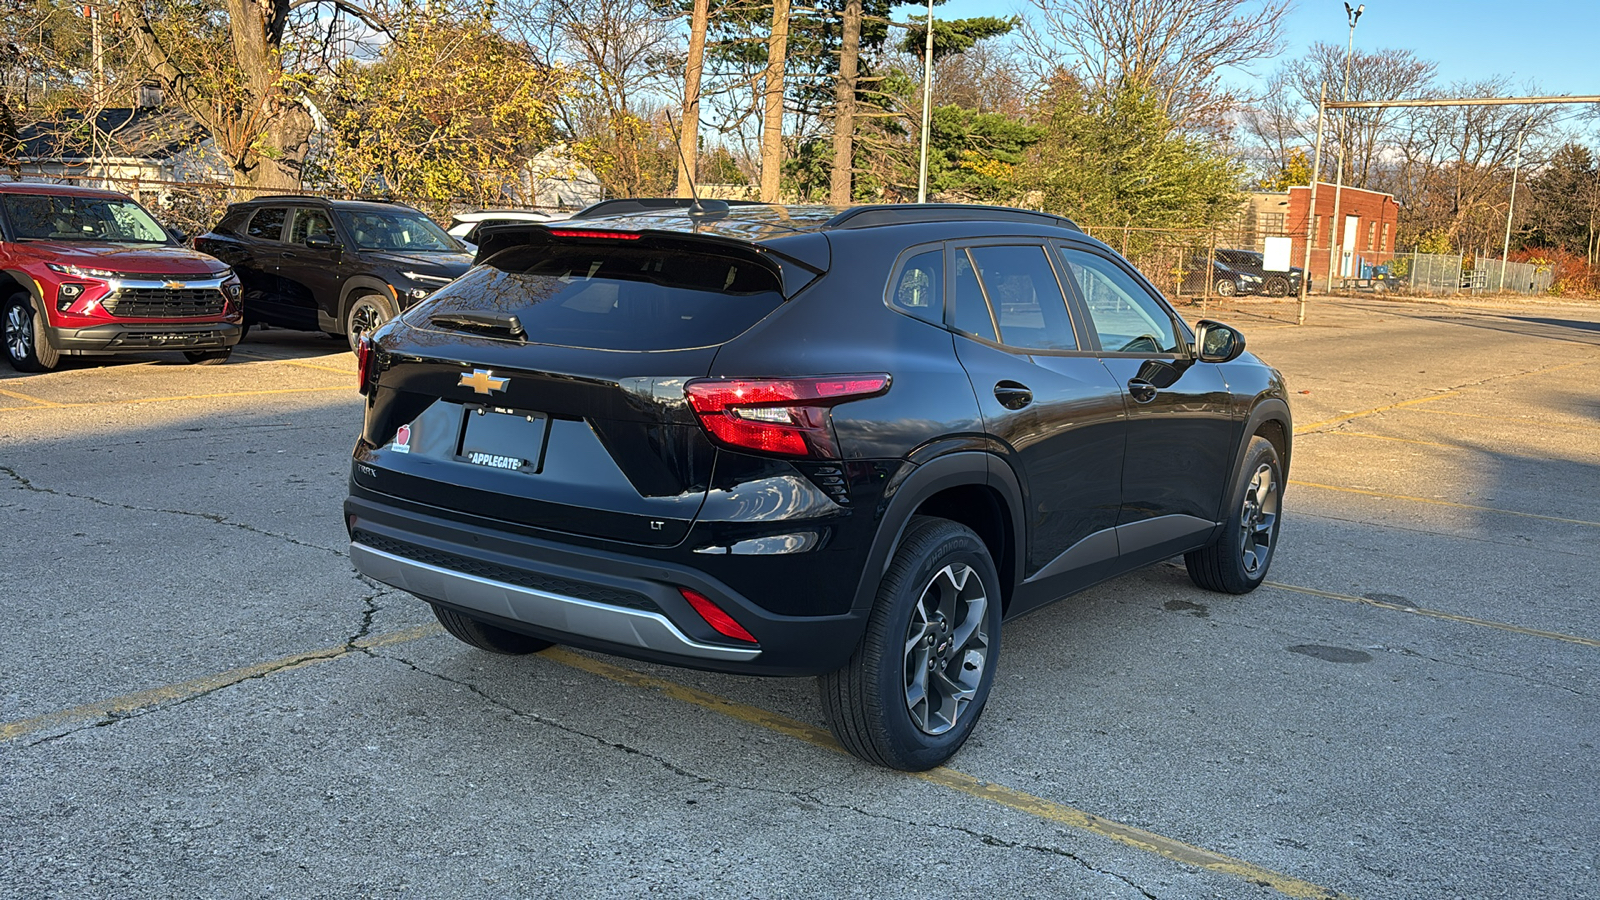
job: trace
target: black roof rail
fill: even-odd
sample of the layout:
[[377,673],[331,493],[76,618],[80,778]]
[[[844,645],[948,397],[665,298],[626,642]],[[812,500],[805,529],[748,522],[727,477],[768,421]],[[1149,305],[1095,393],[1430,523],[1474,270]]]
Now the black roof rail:
[[[574,219],[591,218],[662,210],[677,209],[687,210],[697,202],[694,198],[647,198],[620,198],[601,201],[573,214],[570,218]],[[768,205],[760,201],[740,200],[715,201],[706,199],[703,204],[721,204],[727,207],[738,206],[755,206]]]
[[377,197],[338,197],[304,194],[261,194],[238,203],[293,201],[348,202],[358,202],[403,205],[400,201],[391,198]]
[[1037,211],[1005,207],[965,204],[936,203],[932,204],[884,204],[857,206],[843,211],[825,223],[824,228],[860,228],[886,225],[962,221],[1003,221],[1026,222],[1082,231],[1070,218]]

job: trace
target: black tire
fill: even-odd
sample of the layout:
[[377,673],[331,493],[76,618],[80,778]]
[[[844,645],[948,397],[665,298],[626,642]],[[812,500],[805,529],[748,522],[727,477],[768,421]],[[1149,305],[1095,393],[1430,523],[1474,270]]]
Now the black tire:
[[1219,279],[1215,285],[1215,292],[1218,297],[1231,297],[1238,293],[1237,285],[1232,279]]
[[28,294],[19,292],[7,299],[0,310],[0,345],[11,366],[19,372],[36,373],[52,371],[59,363],[61,354],[51,345],[47,325],[42,312],[35,310]]
[[[832,732],[845,749],[867,762],[905,771],[923,771],[943,764],[962,746],[979,719],[991,689],[1000,650],[1001,592],[995,567],[986,546],[969,528],[948,520],[918,516],[910,522],[880,585],[865,633],[847,665],[818,679],[819,691]],[[958,617],[927,615],[926,596],[936,611],[955,612]],[[921,703],[912,699],[921,672]]]
[[524,655],[537,652],[553,646],[552,642],[500,628],[438,604],[430,604],[440,624],[453,636],[465,643],[488,652],[505,655]]
[[230,358],[233,348],[229,347],[219,350],[197,351],[184,351],[185,358],[192,364],[197,365],[219,365],[224,363]]
[[376,293],[362,293],[351,298],[344,320],[345,336],[352,352],[356,351],[362,338],[394,318],[396,312],[393,304],[388,298]]
[[1194,584],[1209,590],[1235,594],[1249,593],[1264,581],[1276,548],[1280,526],[1284,480],[1281,460],[1275,447],[1263,437],[1255,436],[1250,441],[1230,495],[1229,515],[1222,532],[1210,546],[1185,554],[1186,567]]
[[1263,287],[1263,293],[1272,297],[1282,297],[1288,295],[1290,291],[1290,284],[1288,280],[1281,276],[1271,276],[1266,281]]

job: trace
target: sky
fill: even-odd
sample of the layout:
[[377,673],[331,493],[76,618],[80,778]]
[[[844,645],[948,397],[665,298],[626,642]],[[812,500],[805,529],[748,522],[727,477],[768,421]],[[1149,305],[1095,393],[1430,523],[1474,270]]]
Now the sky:
[[[1527,88],[1530,80],[1545,94],[1600,95],[1600,0],[1495,0],[1369,0],[1356,28],[1355,44],[1360,49],[1408,48],[1422,58],[1437,63],[1440,82],[1474,80],[1496,75],[1509,75],[1517,92]],[[1229,79],[1242,87],[1253,87],[1291,54],[1302,53],[1316,40],[1343,46],[1349,33],[1343,0],[1296,0],[1286,19],[1286,55],[1256,64],[1252,72],[1238,73]],[[1025,13],[1033,7],[1018,0],[951,0],[935,9],[937,18]],[[911,7],[901,7],[895,11],[903,17]]]

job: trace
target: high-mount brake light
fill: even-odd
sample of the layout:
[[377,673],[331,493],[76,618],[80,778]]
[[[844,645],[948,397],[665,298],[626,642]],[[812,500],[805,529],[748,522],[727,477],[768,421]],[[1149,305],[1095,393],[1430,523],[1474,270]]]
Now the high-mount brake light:
[[555,236],[573,238],[622,240],[638,240],[641,236],[635,233],[595,230],[567,229],[551,229],[550,233]]
[[731,448],[789,456],[839,458],[840,454],[831,425],[828,409],[837,404],[879,395],[890,387],[889,374],[859,374],[816,377],[729,379],[698,379],[684,385],[688,401],[713,440]]
[[370,379],[373,353],[370,338],[362,336],[356,351],[358,370],[358,392],[363,396],[368,394],[371,388]]
[[754,644],[758,643],[755,637],[716,604],[704,595],[688,588],[679,588],[680,592],[700,616],[718,633],[735,640]]

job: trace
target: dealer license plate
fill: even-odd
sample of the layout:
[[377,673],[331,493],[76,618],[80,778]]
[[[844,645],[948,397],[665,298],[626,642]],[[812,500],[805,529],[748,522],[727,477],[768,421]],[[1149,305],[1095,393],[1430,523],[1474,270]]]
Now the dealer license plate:
[[489,406],[473,405],[467,407],[457,459],[475,465],[533,474],[539,472],[550,419],[545,414]]

